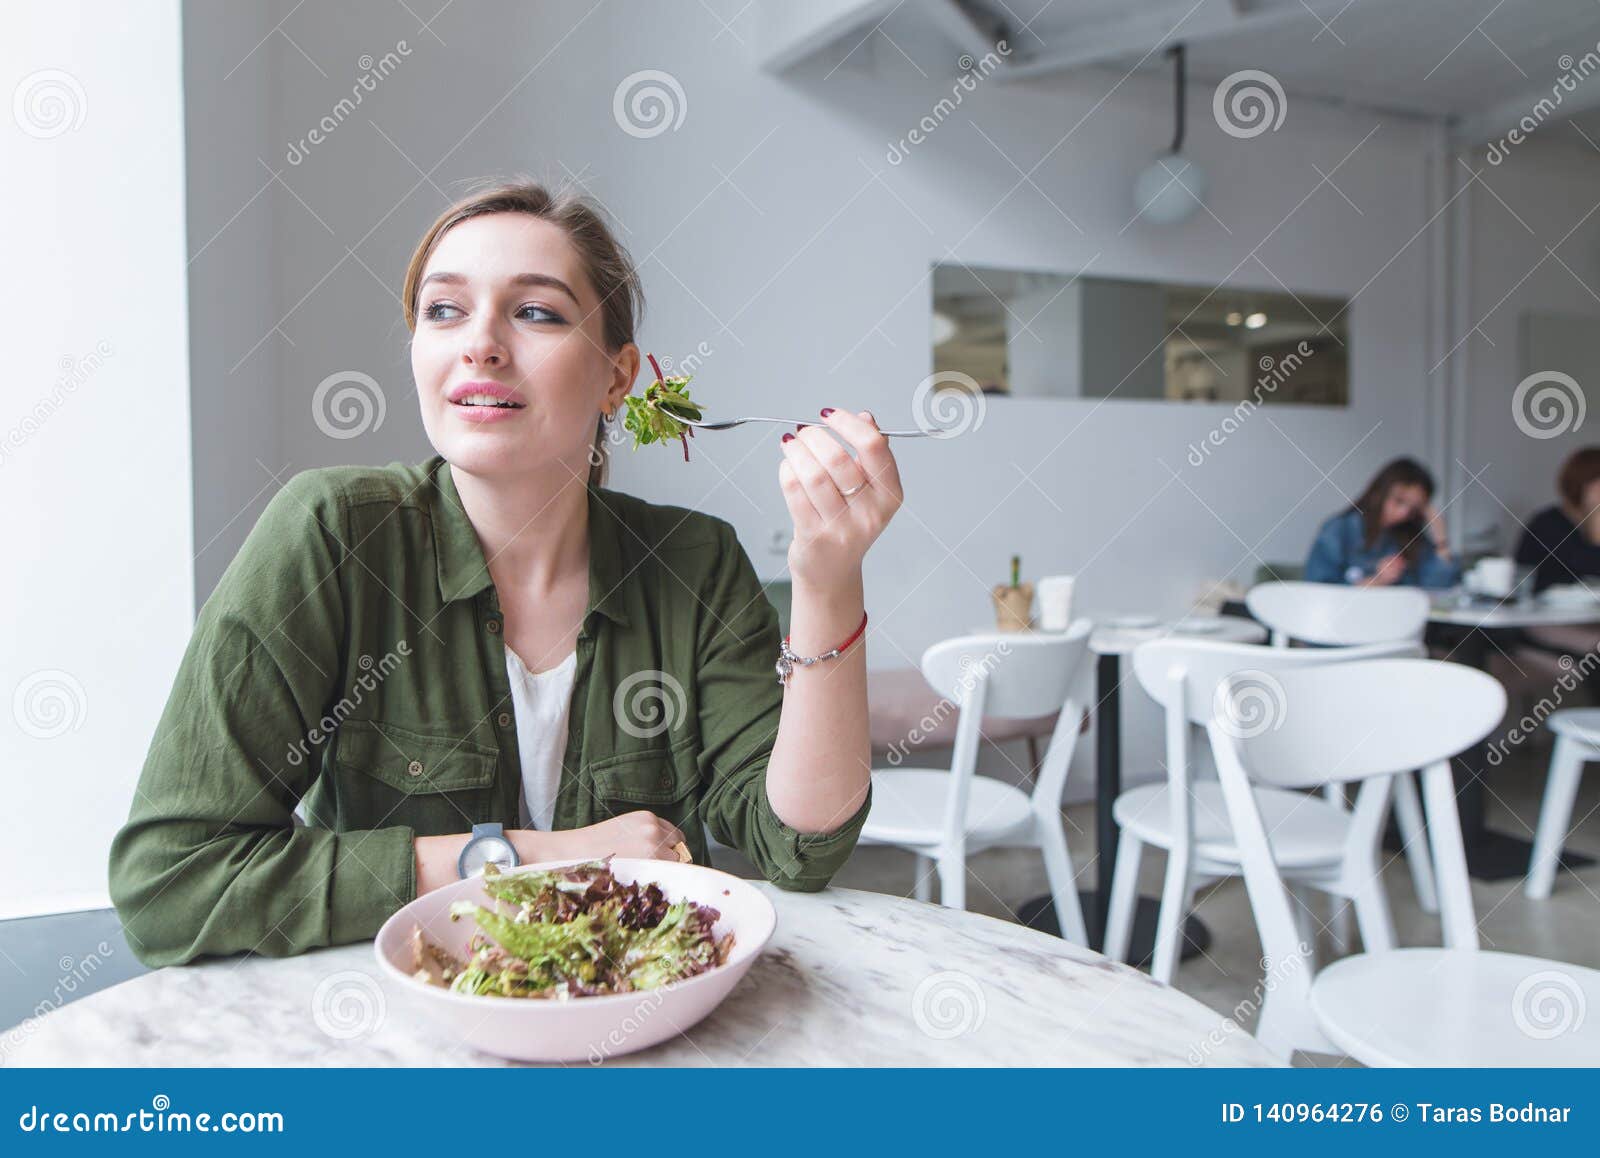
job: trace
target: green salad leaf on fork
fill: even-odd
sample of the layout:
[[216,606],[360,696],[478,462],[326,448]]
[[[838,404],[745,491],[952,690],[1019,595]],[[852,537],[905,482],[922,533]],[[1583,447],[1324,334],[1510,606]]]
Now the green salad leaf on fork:
[[627,411],[624,417],[624,428],[634,435],[636,448],[656,442],[677,439],[683,443],[685,461],[689,461],[688,438],[693,436],[693,429],[680,419],[700,420],[703,416],[701,408],[689,396],[687,387],[691,376],[685,375],[664,376],[653,355],[647,355],[657,379],[647,386],[642,396],[630,395],[624,399]]

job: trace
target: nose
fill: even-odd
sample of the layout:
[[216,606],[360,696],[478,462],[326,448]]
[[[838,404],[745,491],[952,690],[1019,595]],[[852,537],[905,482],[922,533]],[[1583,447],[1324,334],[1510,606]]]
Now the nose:
[[507,351],[495,329],[495,321],[486,315],[467,335],[462,352],[463,362],[468,365],[503,366],[507,360]]

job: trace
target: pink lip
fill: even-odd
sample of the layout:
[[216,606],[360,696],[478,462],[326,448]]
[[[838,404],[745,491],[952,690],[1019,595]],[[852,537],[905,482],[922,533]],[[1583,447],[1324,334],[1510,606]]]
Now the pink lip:
[[466,422],[478,424],[487,424],[515,418],[525,411],[514,409],[507,409],[479,406],[461,406],[451,405],[452,412]]
[[498,399],[525,405],[525,400],[515,391],[497,382],[490,380],[479,380],[460,383],[448,391],[447,398],[453,404],[469,394],[487,394]]

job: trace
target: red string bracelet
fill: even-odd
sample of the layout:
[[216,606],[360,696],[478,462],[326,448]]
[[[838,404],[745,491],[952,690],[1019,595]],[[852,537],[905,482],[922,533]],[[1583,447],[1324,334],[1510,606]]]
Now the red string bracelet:
[[780,655],[775,665],[780,685],[786,686],[796,666],[808,666],[838,657],[842,654],[863,635],[867,625],[867,614],[864,610],[860,625],[843,643],[828,651],[813,657],[802,657],[793,652],[790,646],[790,637],[786,634],[780,644]]

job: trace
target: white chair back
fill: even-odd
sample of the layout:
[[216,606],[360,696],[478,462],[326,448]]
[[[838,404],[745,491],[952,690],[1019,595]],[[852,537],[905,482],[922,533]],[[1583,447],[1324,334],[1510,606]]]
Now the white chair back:
[[1320,645],[1353,646],[1401,640],[1420,640],[1430,611],[1430,599],[1422,589],[1405,587],[1367,588],[1297,581],[1263,583],[1249,590],[1245,600],[1250,613],[1273,633],[1273,643],[1281,646],[1291,640]]
[[[1200,767],[1190,756],[1195,726],[1208,726],[1220,713],[1239,730],[1248,730],[1261,720],[1269,721],[1281,713],[1281,696],[1275,696],[1277,673],[1349,662],[1423,654],[1419,642],[1401,641],[1337,649],[1304,648],[1296,649],[1192,639],[1166,638],[1142,643],[1133,653],[1134,670],[1141,684],[1164,710],[1166,726],[1166,764],[1174,839],[1186,848],[1194,829],[1192,784]],[[1222,694],[1229,677],[1237,679],[1232,697]]]
[[977,762],[983,716],[1030,717],[1061,713],[1042,762],[1032,798],[1035,810],[1058,809],[1088,694],[1088,640],[1093,623],[1081,618],[1062,633],[989,633],[956,637],[930,646],[922,657],[921,670],[927,682],[959,712],[952,756],[951,793],[945,816],[946,837],[952,842],[958,841]]
[[1294,788],[1363,781],[1345,850],[1345,871],[1369,874],[1372,887],[1380,891],[1378,854],[1389,789],[1395,775],[1420,767],[1446,946],[1476,950],[1478,942],[1449,758],[1487,736],[1505,712],[1506,694],[1497,680],[1470,667],[1425,659],[1384,659],[1311,667],[1281,667],[1269,673],[1237,673],[1222,684],[1222,699],[1269,695],[1277,710],[1244,726],[1222,711],[1208,726],[1228,814],[1240,854],[1248,893],[1262,942],[1270,996],[1262,1011],[1258,1037],[1281,1052],[1321,1036],[1310,1011],[1311,963],[1308,948],[1300,943],[1289,897],[1251,787],[1252,783]]

